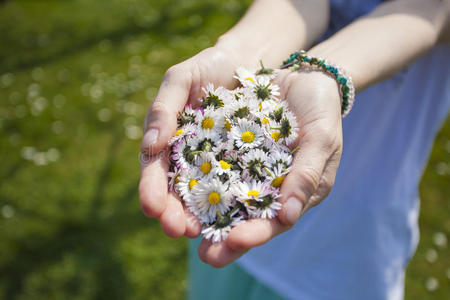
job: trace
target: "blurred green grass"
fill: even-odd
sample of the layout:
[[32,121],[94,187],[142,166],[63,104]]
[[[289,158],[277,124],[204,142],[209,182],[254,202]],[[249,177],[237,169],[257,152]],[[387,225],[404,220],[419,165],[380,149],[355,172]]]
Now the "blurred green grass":
[[[244,12],[250,1],[225,0],[159,1],[129,0],[9,1],[0,6],[0,186],[0,299],[181,299],[186,288],[186,239],[171,240],[162,234],[158,223],[141,215],[137,197],[138,167],[137,163],[141,126],[147,106],[153,98],[165,70],[170,66],[213,44],[219,35],[233,25]],[[418,250],[408,269],[405,299],[447,299],[450,294],[450,258],[447,239],[450,233],[450,162],[450,125],[447,121],[437,138],[430,161],[420,187],[422,202],[420,221],[421,239]]]

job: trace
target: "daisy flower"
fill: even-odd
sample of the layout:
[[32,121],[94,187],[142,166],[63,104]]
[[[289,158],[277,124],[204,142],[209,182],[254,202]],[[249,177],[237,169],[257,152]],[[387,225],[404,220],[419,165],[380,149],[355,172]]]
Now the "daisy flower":
[[195,165],[198,166],[200,171],[203,175],[203,176],[207,176],[211,177],[211,175],[215,174],[218,163],[215,158],[214,154],[211,152],[201,152],[195,159]]
[[259,101],[255,98],[251,99],[246,100],[248,101],[235,101],[230,104],[226,109],[226,115],[227,115],[229,119],[234,118],[239,119],[243,119],[243,118],[247,119],[253,114],[259,110]]
[[217,213],[217,221],[213,224],[209,226],[205,226],[201,232],[205,239],[210,240],[214,243],[221,242],[219,241],[224,241],[227,237],[232,228],[242,222],[242,216],[233,217],[238,211],[234,211],[231,216],[227,215],[223,216],[219,213]]
[[277,98],[280,94],[278,85],[272,84],[269,77],[264,76],[262,77],[257,77],[256,82],[253,87],[253,90],[256,97],[261,100],[264,101],[272,99],[277,99]]
[[263,197],[262,201],[248,200],[247,212],[248,212],[250,218],[257,218],[270,219],[276,217],[278,213],[277,211],[281,209],[282,204],[276,200],[279,196],[274,193],[270,193]]
[[279,125],[279,133],[278,140],[280,140],[286,144],[286,145],[290,145],[291,144],[295,141],[298,136],[298,133],[297,122],[293,114],[289,111],[285,111]]
[[179,128],[185,125],[190,123],[194,123],[198,115],[202,113],[201,112],[200,108],[194,109],[192,107],[190,104],[186,105],[183,111],[178,114],[177,123]]
[[198,115],[196,119],[197,124],[199,124],[200,128],[203,130],[212,130],[221,131],[224,127],[224,119],[223,112],[221,109],[217,109],[217,110],[211,107],[206,107],[208,108],[205,108],[202,115]]
[[174,191],[176,186],[176,184],[180,182],[181,170],[181,169],[175,166],[172,171],[169,171],[168,173],[169,181],[168,183],[169,191]]
[[232,125],[231,129],[229,133],[229,138],[233,140],[234,144],[240,149],[244,148],[248,149],[249,148],[253,148],[257,147],[263,142],[264,138],[263,133],[260,126],[254,122],[244,119],[239,119],[237,125]]
[[250,181],[252,182],[239,182],[235,185],[233,193],[237,200],[246,205],[250,203],[246,200],[254,200],[258,202],[263,200],[264,197],[269,194],[272,193],[272,189],[270,189],[270,186],[265,183],[255,180]]
[[239,80],[243,87],[253,87],[256,83],[256,76],[255,72],[249,71],[249,70],[242,67],[238,67],[235,71],[237,75],[233,77]]
[[217,89],[214,89],[214,85],[211,83],[207,83],[209,84],[205,87],[207,88],[202,88],[202,90],[205,94],[202,105],[203,108],[210,106],[216,109],[220,107],[222,107],[226,104],[230,103],[232,99],[232,94],[226,89],[222,87],[218,87]]
[[284,166],[282,167],[287,168],[291,165],[293,158],[291,154],[290,156],[290,153],[286,151],[272,151],[269,156],[268,161],[268,162],[272,167],[273,168],[277,167],[279,165]]
[[193,163],[194,159],[196,156],[197,151],[193,150],[190,146],[189,147],[184,139],[179,139],[173,146],[172,144],[172,149],[170,159],[175,163],[178,168],[183,170],[189,168]]
[[261,60],[260,62],[261,68],[256,71],[255,74],[257,76],[264,76],[269,78],[269,80],[270,80],[276,77],[280,71],[280,69],[275,69],[265,68]]
[[290,169],[291,168],[286,168],[282,165],[278,165],[273,169],[272,169],[270,174],[268,174],[268,179],[272,187],[276,188],[280,188],[287,174],[289,173]]
[[197,134],[191,138],[187,140],[187,144],[193,149],[200,151],[209,152],[213,151],[213,148],[218,146],[220,142],[221,138],[219,133],[215,131],[207,130],[197,130]]
[[186,137],[190,137],[195,136],[197,128],[197,125],[192,123],[188,123],[183,126],[184,127],[178,128],[173,137],[169,140],[169,144],[170,146],[172,145],[181,139],[185,138]]
[[247,169],[250,176],[254,178],[258,178],[262,179],[266,173],[266,170],[268,166],[268,161],[269,157],[268,157],[267,153],[260,149],[250,149],[247,153],[242,156],[241,165],[242,169]]
[[202,177],[202,175],[199,169],[191,169],[188,171],[182,171],[180,175],[180,176],[177,177],[178,182],[174,184],[180,196],[187,202],[191,200],[191,195],[192,197],[191,191]]
[[208,180],[202,179],[193,187],[191,201],[187,203],[190,210],[194,214],[204,223],[212,223],[216,218],[216,209],[222,215],[227,212],[232,203],[232,195],[228,188],[228,186],[216,179]]

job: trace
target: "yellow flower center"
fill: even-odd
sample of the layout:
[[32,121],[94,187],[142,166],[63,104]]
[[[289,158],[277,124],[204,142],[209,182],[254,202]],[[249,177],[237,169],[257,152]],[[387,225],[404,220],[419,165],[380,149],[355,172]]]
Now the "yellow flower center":
[[195,179],[190,179],[189,184],[189,190],[192,190],[197,183],[197,180]]
[[205,129],[212,129],[214,126],[214,122],[212,118],[208,117],[207,116],[204,120],[203,118],[202,124],[202,128]]
[[174,136],[178,136],[183,133],[183,129],[181,128],[182,129],[178,129],[176,132]]
[[269,122],[269,120],[268,119],[264,117],[262,121],[263,124],[268,124]]
[[227,120],[225,120],[225,127],[227,131],[230,131],[231,127],[231,123]]
[[280,138],[280,134],[281,136],[280,132],[275,131],[275,133],[274,131],[271,135],[273,139],[277,142]]
[[245,78],[245,80],[248,80],[254,83],[255,83],[254,79],[250,77],[246,77],[248,78]]
[[206,161],[201,164],[200,169],[202,173],[207,174],[211,171],[211,163]]
[[175,183],[179,183],[181,181],[179,180],[180,174],[178,174],[177,176],[176,174],[175,180],[174,178]]
[[277,187],[277,188],[281,186],[284,180],[284,176],[279,176],[273,179],[271,184],[273,187]]
[[259,191],[255,190],[251,190],[248,192],[248,196],[251,197],[258,197],[259,195]]
[[209,203],[212,205],[218,204],[220,201],[220,194],[214,191],[214,192],[209,193],[208,198]]
[[254,133],[250,131],[244,131],[246,132],[242,133],[241,137],[242,141],[246,143],[250,143],[254,141],[255,137]]
[[260,101],[259,106],[259,111],[262,111],[262,103]]
[[220,160],[219,163],[222,169],[230,169],[231,167],[231,165],[226,162],[222,160]]

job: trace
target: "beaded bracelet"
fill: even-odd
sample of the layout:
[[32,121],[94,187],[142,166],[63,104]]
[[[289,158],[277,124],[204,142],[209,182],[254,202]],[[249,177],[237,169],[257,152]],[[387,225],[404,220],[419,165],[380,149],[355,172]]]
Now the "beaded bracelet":
[[289,58],[285,60],[280,68],[284,69],[289,67],[290,70],[295,71],[299,69],[303,64],[309,64],[309,66],[315,69],[321,70],[332,76],[336,80],[339,85],[339,89],[341,98],[341,111],[342,117],[345,117],[350,111],[353,105],[355,93],[353,83],[351,77],[346,74],[344,70],[329,62],[321,58],[308,56],[304,50],[300,50],[302,51],[297,51],[291,54]]

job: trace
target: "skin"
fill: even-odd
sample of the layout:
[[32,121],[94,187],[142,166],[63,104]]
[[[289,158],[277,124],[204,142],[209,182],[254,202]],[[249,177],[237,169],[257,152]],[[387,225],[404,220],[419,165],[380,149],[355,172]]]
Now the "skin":
[[[329,5],[327,0],[280,1],[256,0],[241,21],[219,39],[215,46],[204,50],[195,56],[170,68],[165,74],[159,90],[147,113],[144,125],[145,134],[142,142],[141,177],[139,188],[140,203],[145,216],[159,219],[163,231],[170,237],[186,236],[192,238],[200,235],[201,227],[197,219],[185,209],[177,196],[167,191],[168,150],[167,143],[176,130],[176,114],[188,103],[196,104],[201,94],[201,88],[211,81],[215,86],[236,87],[237,83],[232,77],[235,69],[239,66],[256,69],[261,58],[267,66],[276,67],[292,52],[299,49],[307,49],[325,32],[329,18]],[[287,100],[299,123],[300,135],[295,144],[300,149],[296,154],[291,172],[286,178],[281,188],[283,206],[278,217],[270,220],[256,219],[245,222],[232,229],[226,241],[214,244],[204,239],[198,249],[199,258],[214,267],[222,267],[230,264],[250,249],[266,242],[275,236],[291,228],[306,211],[326,198],[333,186],[342,151],[342,129],[338,86],[334,80],[320,72],[297,72],[283,71],[276,80],[281,89],[281,97]],[[385,2],[368,15],[357,20],[327,40],[308,50],[309,55],[324,57],[346,70],[353,79],[356,91],[360,91],[394,74],[410,64],[437,44],[449,40],[449,0],[399,0]]]

